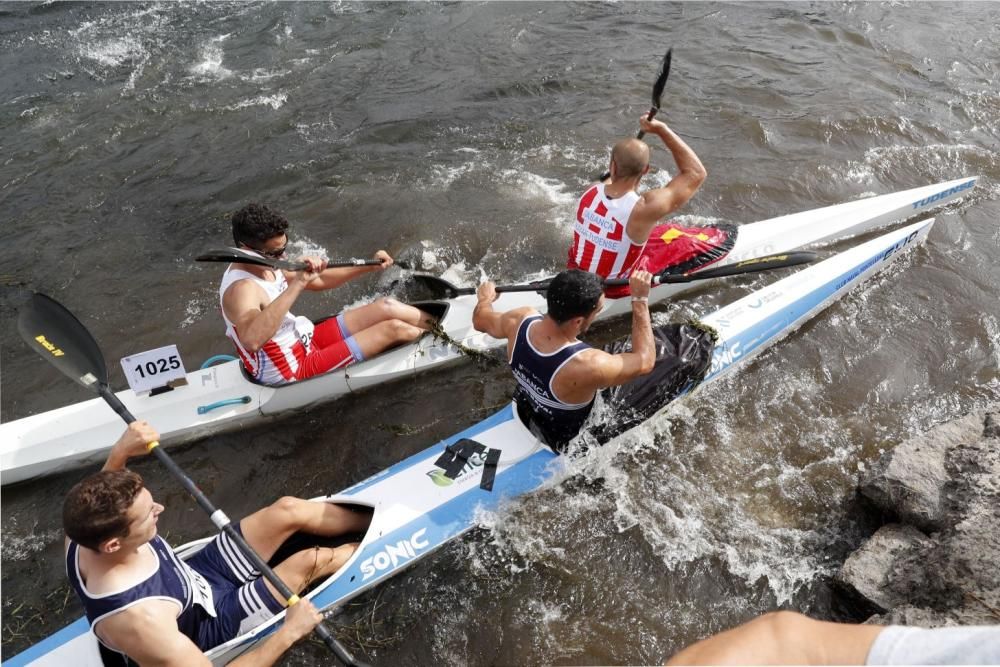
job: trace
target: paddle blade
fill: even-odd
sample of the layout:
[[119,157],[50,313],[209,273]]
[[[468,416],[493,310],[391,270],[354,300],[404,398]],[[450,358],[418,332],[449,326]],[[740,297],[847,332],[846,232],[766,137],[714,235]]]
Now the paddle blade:
[[661,99],[670,70],[672,55],[672,47],[666,53],[652,91],[652,106],[657,109],[661,107]]
[[304,264],[291,263],[283,260],[262,257],[254,253],[248,252],[235,248],[222,248],[208,251],[196,257],[196,261],[211,262],[242,263],[292,271],[304,269]]
[[[759,257],[712,269],[708,269],[678,277],[693,280],[700,280],[752,273],[769,270],[790,267],[815,261],[818,256],[815,252],[807,251],[795,251],[781,254]],[[672,278],[675,276],[667,276],[664,278]],[[663,282],[670,282],[668,279]]]
[[20,310],[18,320],[18,332],[29,346],[63,373],[86,388],[97,391],[101,384],[107,384],[108,376],[102,352],[86,327],[68,310],[58,302],[43,294],[35,293]]

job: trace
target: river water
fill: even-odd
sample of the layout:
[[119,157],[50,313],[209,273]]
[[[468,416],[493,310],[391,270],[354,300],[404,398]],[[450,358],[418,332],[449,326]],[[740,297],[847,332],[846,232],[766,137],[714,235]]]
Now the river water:
[[[1000,185],[1000,8],[992,4],[773,4],[547,3],[335,4],[3,4],[0,8],[0,162],[2,321],[0,410],[5,421],[90,398],[29,351],[16,335],[14,305],[21,287],[52,294],[82,318],[105,350],[117,389],[125,387],[117,358],[176,342],[190,370],[211,354],[229,352],[215,301],[221,266],[195,264],[196,253],[229,242],[227,215],[250,199],[269,202],[289,215],[298,248],[324,248],[331,257],[368,256],[379,247],[470,285],[483,275],[510,282],[559,268],[569,240],[574,197],[605,167],[610,143],[635,131],[665,47],[675,48],[661,116],[692,145],[709,171],[708,181],[680,217],[686,222],[748,221],[969,175],[983,177],[969,197],[940,214],[926,246],[734,376],[701,392],[615,444],[576,461],[548,488],[483,518],[483,527],[358,600],[336,618],[345,641],[374,664],[657,663],[691,641],[779,606],[840,619],[828,578],[866,529],[852,515],[856,475],[885,449],[933,424],[1000,397]],[[309,497],[339,490],[483,418],[511,393],[506,372],[470,363],[175,450],[177,460],[232,517],[242,516],[286,493]],[[60,503],[79,471],[2,489],[2,652],[8,657],[79,614],[61,573]],[[210,531],[210,524],[154,461],[135,464],[167,508],[160,529],[175,545]],[[706,288],[656,310],[657,321],[704,314],[777,277],[763,275]],[[380,293],[391,274],[299,300],[296,312],[317,317]],[[665,182],[673,160],[654,140],[652,184]],[[325,664],[323,650],[304,642],[285,664]],[[602,342],[629,332],[621,320],[594,332]]]

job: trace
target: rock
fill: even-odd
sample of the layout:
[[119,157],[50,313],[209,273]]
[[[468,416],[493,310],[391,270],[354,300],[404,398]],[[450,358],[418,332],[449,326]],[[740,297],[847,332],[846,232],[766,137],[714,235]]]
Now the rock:
[[943,488],[950,477],[944,466],[947,453],[953,447],[978,441],[983,434],[984,412],[974,412],[954,421],[942,424],[921,435],[906,441],[881,457],[860,483],[860,492],[883,512],[896,517],[903,523],[909,524],[929,533],[944,528]]
[[892,585],[895,565],[901,558],[911,555],[917,556],[932,544],[928,537],[912,526],[890,524],[879,529],[863,546],[848,557],[836,579],[841,585],[867,602],[874,611],[883,613],[897,606],[906,604],[907,600],[896,593]]
[[860,484],[862,496],[874,502],[883,516],[898,517],[901,523],[882,526],[870,540],[848,558],[836,579],[855,607],[855,617],[862,618],[866,609],[878,613],[867,622],[927,626],[1000,624],[1000,438],[1000,404],[936,427],[899,445],[895,450],[884,455]]
[[864,624],[875,625],[899,625],[916,626],[930,628],[947,626],[957,624],[947,614],[937,611],[909,605],[904,605],[891,610],[884,614],[875,615],[866,620]]

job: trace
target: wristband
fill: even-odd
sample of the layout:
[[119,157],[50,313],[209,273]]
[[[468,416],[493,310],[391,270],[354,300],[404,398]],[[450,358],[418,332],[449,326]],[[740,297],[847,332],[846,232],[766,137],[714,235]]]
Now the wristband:
[[648,303],[648,297],[644,296],[643,297],[639,297],[633,296],[632,299],[631,299],[633,303],[636,302]]

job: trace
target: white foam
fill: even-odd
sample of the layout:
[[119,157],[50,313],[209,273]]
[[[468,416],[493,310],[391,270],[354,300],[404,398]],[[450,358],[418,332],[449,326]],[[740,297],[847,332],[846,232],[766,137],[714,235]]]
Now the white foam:
[[221,44],[229,35],[225,34],[213,38],[204,43],[199,50],[199,56],[200,60],[190,67],[189,71],[194,75],[203,80],[223,80],[232,76],[232,71],[223,66],[224,53]]
[[231,105],[227,105],[224,109],[233,111],[255,106],[265,106],[275,110],[279,109],[284,105],[288,98],[286,93],[281,92],[271,95],[262,95],[247,99]]

